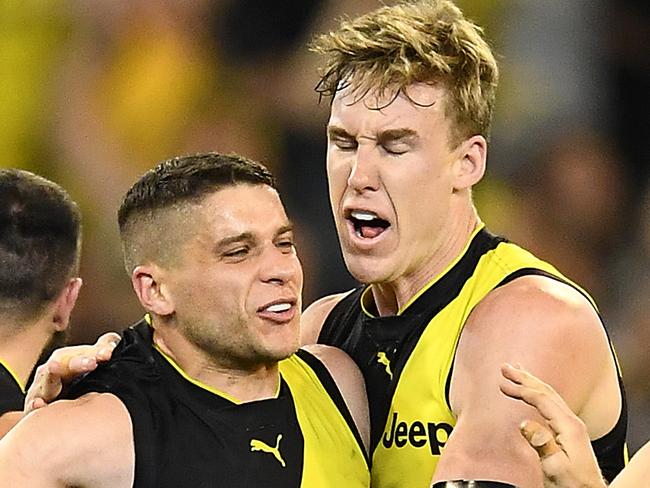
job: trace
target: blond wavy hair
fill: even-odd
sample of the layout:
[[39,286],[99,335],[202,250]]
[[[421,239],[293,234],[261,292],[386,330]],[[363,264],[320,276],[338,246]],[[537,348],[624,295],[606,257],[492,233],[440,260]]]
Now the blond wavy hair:
[[464,17],[460,9],[449,0],[428,0],[383,7],[352,20],[342,20],[338,30],[318,36],[310,46],[311,50],[325,56],[321,80],[315,89],[323,96],[333,96],[339,91],[352,85],[362,96],[374,89],[382,97],[388,92],[393,100],[401,93],[408,97],[405,87],[417,82],[440,84],[446,89],[448,96],[444,114],[452,120],[450,143],[455,146],[468,137],[479,134],[488,139],[498,79],[498,66],[490,47],[484,38],[482,29]]

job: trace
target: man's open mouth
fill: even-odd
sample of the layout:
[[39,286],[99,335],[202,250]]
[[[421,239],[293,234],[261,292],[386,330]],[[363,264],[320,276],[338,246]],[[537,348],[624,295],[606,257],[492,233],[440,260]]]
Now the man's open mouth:
[[378,217],[375,213],[368,211],[352,210],[346,218],[353,224],[357,236],[369,239],[375,238],[385,231],[391,225],[388,221]]

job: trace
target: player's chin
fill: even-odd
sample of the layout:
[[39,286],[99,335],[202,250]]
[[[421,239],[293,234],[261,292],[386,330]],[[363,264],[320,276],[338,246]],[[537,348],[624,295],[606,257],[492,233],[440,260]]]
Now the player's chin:
[[299,330],[297,326],[293,327],[288,327],[282,331],[276,331],[265,336],[263,340],[265,355],[274,361],[279,361],[287,358],[296,352],[299,347]]
[[266,362],[273,363],[281,361],[288,358],[294,354],[298,350],[299,344],[297,340],[295,343],[289,344],[266,345],[263,354],[266,358]]
[[344,259],[347,269],[355,279],[362,283],[368,284],[386,282],[391,275],[391,261],[389,257],[362,254],[358,253],[349,253],[343,252]]

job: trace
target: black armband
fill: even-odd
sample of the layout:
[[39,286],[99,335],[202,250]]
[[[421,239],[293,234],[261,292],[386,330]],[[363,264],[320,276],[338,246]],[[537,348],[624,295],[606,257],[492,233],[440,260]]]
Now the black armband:
[[516,486],[508,483],[494,481],[474,480],[455,480],[453,481],[440,481],[433,484],[430,488],[517,488]]

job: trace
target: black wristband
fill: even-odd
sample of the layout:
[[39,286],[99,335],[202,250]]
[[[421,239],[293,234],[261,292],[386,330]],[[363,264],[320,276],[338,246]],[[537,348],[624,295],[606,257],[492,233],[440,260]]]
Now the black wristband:
[[508,483],[494,481],[476,480],[455,480],[453,481],[440,481],[433,484],[430,488],[517,488],[516,486]]

